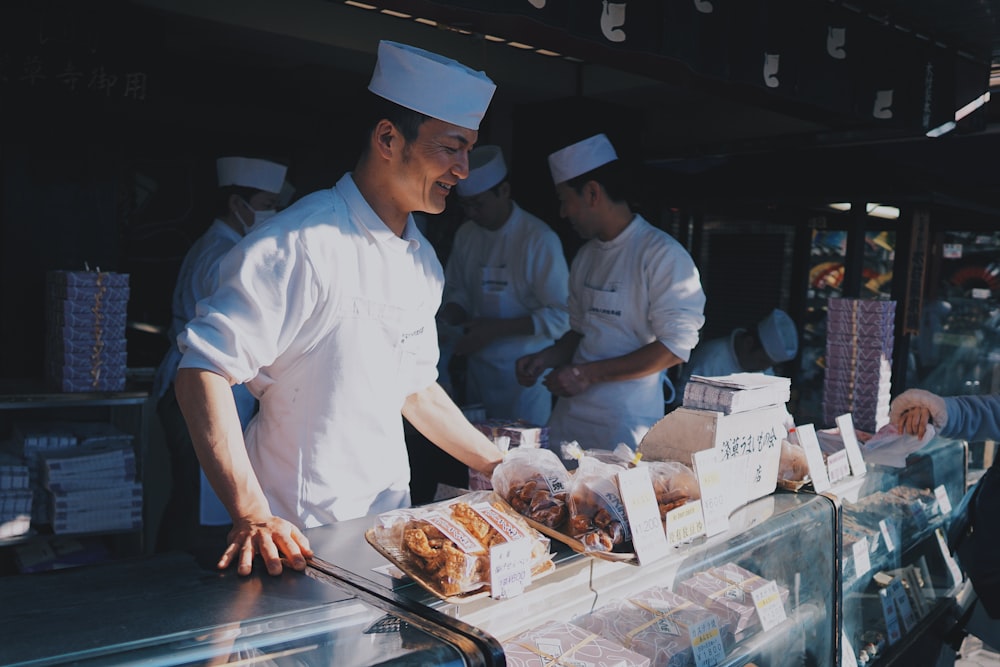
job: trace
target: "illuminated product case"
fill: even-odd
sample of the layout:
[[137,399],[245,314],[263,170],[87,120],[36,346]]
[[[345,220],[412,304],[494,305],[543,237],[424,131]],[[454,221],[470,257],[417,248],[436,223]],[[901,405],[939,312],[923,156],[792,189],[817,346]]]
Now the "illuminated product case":
[[[966,442],[938,437],[907,458],[905,468],[868,465],[866,475],[837,482],[827,493],[836,499],[840,509],[842,532],[842,665],[924,665],[929,652],[935,655],[956,620],[971,602],[971,588],[960,569],[946,547],[947,527],[966,489],[968,448]],[[887,606],[894,596],[898,597],[895,608]]]
[[[186,554],[166,554],[46,574],[0,577],[0,599],[19,601],[0,608],[0,621],[5,629],[4,664],[112,664],[189,665],[241,661],[302,665],[519,665],[504,655],[514,637],[553,621],[566,623],[603,610],[626,608],[653,588],[679,592],[688,580],[712,568],[735,565],[778,585],[783,618],[746,626],[725,639],[720,665],[776,667],[913,664],[914,652],[940,648],[942,634],[961,610],[968,586],[946,557],[937,537],[965,488],[966,443],[937,438],[899,469],[870,466],[865,477],[842,479],[827,494],[776,492],[734,511],[726,532],[674,548],[667,556],[642,566],[581,555],[553,542],[555,570],[505,601],[482,596],[447,603],[399,573],[364,539],[372,518],[348,521],[306,531],[318,558],[305,574],[288,572],[274,579],[257,568],[250,578],[213,570],[214,553],[198,559]],[[903,574],[924,603],[915,624],[894,642],[877,645],[876,634],[888,635],[880,592],[889,577]]]

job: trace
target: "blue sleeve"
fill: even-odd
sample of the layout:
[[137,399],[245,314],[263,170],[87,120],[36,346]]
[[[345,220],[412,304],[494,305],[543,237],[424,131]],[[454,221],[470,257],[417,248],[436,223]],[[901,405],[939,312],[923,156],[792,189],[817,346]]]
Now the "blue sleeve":
[[1000,440],[1000,394],[944,397],[947,414],[947,422],[940,432],[944,436],[972,441],[993,440]]

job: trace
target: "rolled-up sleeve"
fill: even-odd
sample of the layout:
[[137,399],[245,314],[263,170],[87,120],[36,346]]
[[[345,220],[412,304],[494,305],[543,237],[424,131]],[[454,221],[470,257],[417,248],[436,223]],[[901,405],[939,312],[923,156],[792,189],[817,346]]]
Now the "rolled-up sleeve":
[[691,351],[698,343],[700,330],[705,321],[704,315],[705,297],[698,270],[689,254],[678,244],[672,243],[659,250],[648,255],[646,267],[646,279],[649,286],[649,322],[658,340],[674,354],[685,362],[689,360]]
[[315,309],[319,292],[314,268],[297,235],[252,234],[234,247],[224,258],[220,266],[220,284],[216,291],[198,303],[195,316],[177,340],[183,356],[180,367],[210,370],[226,376],[233,385],[248,382],[286,350]]

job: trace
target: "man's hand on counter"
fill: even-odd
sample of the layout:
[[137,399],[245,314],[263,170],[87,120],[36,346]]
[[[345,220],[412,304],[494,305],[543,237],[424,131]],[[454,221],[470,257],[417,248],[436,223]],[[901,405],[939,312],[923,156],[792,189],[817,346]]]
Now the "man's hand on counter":
[[313,556],[308,540],[295,525],[281,518],[272,516],[263,519],[252,517],[241,519],[235,523],[228,536],[230,543],[217,564],[219,569],[225,569],[236,561],[238,574],[245,576],[251,574],[254,555],[259,553],[269,574],[278,576],[283,570],[283,563],[295,570],[301,571],[305,569],[308,559]]

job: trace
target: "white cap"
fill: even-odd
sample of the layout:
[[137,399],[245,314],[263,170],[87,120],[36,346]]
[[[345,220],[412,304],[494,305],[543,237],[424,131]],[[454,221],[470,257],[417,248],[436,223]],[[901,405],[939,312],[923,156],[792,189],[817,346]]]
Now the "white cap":
[[284,182],[287,167],[283,165],[263,159],[240,157],[225,157],[217,159],[217,169],[218,187],[224,187],[233,185],[253,188],[272,193],[279,193]]
[[496,88],[494,82],[482,72],[473,70],[456,61],[422,49],[382,39],[379,44],[377,61],[368,89],[375,94],[402,106],[426,115],[467,129],[478,130]]
[[457,195],[461,197],[470,197],[475,196],[495,186],[504,180],[507,174],[506,164],[500,147],[493,145],[486,145],[474,148],[469,157],[469,174],[467,178],[459,181],[456,187]]
[[795,324],[789,316],[782,310],[774,309],[770,314],[758,323],[757,329],[759,338],[766,353],[773,362],[779,363],[791,360],[795,357],[798,347],[798,337]]
[[548,160],[553,180],[556,185],[591,171],[603,165],[618,159],[617,153],[606,135],[601,133],[561,149],[549,155]]

